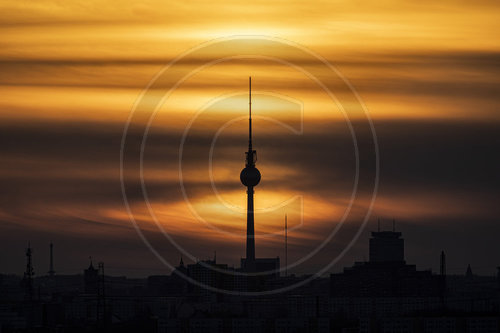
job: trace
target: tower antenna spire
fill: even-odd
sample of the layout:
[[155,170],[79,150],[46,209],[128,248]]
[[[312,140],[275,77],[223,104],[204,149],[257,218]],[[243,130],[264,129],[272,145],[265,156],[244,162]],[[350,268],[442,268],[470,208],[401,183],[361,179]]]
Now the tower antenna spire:
[[249,152],[253,151],[252,150],[252,111],[252,107],[251,96],[252,98],[251,91],[251,77],[249,77]]

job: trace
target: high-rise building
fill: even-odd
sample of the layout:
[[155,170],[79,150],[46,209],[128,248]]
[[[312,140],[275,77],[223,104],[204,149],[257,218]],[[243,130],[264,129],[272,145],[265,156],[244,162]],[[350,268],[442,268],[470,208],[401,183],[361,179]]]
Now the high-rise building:
[[379,231],[370,233],[372,236],[369,241],[369,262],[405,262],[404,253],[404,239],[400,237],[402,236],[401,232],[396,232],[394,227],[392,231]]
[[393,231],[382,231],[372,232],[372,236],[369,241],[370,258],[368,262],[356,262],[354,266],[346,268],[342,273],[330,274],[330,291],[332,296],[339,297],[347,296],[352,297],[423,297],[440,295],[441,279],[440,275],[433,275],[431,271],[418,271],[415,265],[407,265],[404,256],[404,241],[400,232],[396,232],[393,227]]

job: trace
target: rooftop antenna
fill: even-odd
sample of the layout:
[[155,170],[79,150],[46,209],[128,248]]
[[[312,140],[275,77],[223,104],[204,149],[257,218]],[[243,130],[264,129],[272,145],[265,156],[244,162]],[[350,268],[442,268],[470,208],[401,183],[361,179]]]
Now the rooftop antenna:
[[395,220],[393,217],[393,232],[395,232],[396,231],[395,226]]
[[32,262],[32,251],[31,247],[30,242],[28,242],[28,246],[26,250],[26,259],[27,257],[26,271],[24,274],[24,279],[26,290],[26,298],[31,301],[33,298],[33,277],[35,273],[34,272]]
[[53,277],[55,274],[53,262],[53,244],[51,241],[50,246],[50,261],[49,270],[48,272],[49,276]]
[[285,214],[285,276],[289,275],[287,273],[287,268],[288,270],[287,257],[287,214]]
[[380,218],[378,218],[378,232],[380,232]]

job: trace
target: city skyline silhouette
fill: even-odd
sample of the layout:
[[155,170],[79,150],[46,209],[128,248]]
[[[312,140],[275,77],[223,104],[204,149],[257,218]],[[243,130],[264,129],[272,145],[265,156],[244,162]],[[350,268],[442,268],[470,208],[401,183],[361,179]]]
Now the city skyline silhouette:
[[275,2],[142,0],[121,2],[89,0],[25,2],[0,0],[0,245],[0,332],[184,332],[277,332],[386,333],[500,332],[500,190],[499,121],[500,82],[499,5],[496,1],[349,1]]

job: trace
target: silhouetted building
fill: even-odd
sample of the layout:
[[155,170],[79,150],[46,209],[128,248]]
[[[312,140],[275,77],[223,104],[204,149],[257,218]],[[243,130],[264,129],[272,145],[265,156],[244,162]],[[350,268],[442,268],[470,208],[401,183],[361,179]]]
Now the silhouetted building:
[[199,261],[196,263],[187,265],[187,276],[200,283],[202,286],[190,284],[189,287],[193,293],[201,299],[207,301],[212,301],[221,300],[222,294],[214,292],[213,290],[209,290],[204,286],[225,290],[235,290],[235,275],[231,273],[234,272],[235,269],[229,268],[227,264],[217,264],[215,258],[212,260],[207,260]]
[[406,265],[404,255],[404,240],[399,232],[389,231],[372,232],[369,249],[370,262],[356,262],[353,267],[345,268],[343,273],[331,275],[331,295],[337,297],[341,296],[358,297],[434,296],[439,296],[440,286],[440,280],[438,276],[433,275],[431,271],[417,271],[415,265]]
[[472,270],[470,264],[468,264],[468,265],[465,276],[466,276],[467,279],[473,279],[474,275],[473,276]]
[[500,292],[500,267],[497,267],[497,287]]
[[376,232],[371,232],[372,237],[369,241],[369,262],[404,262],[404,241],[401,237],[401,232],[389,231],[380,231]]
[[98,269],[94,268],[92,261],[90,259],[90,263],[88,268],[84,270],[84,289],[85,293],[90,294],[97,294],[98,292],[99,284],[99,280]]
[[[256,258],[253,265],[255,272],[270,272],[265,276],[276,278],[280,276],[279,272],[280,266],[280,257],[274,258]],[[241,266],[242,270],[246,271],[247,263],[246,258],[241,258]]]

